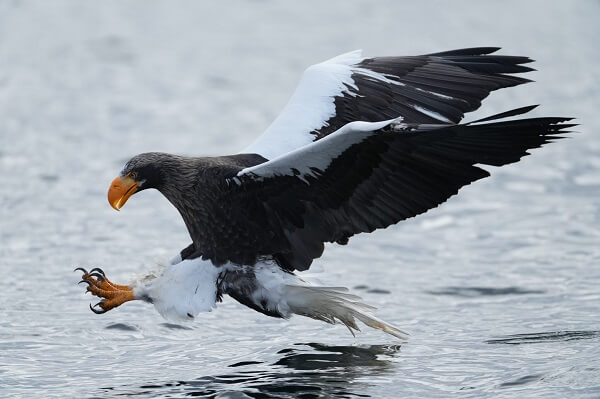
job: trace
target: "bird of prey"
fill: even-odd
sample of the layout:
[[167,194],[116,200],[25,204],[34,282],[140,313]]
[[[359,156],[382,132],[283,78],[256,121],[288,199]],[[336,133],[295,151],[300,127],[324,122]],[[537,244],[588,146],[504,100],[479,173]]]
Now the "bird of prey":
[[357,50],[306,68],[299,85],[282,112],[256,141],[238,154],[207,157],[192,157],[155,152],[139,154],[130,159],[109,187],[108,202],[119,211],[132,195],[150,188],[160,191],[181,214],[192,241],[164,269],[126,285],[112,283],[101,269],[81,270],[88,291],[103,300],[90,307],[95,313],[104,313],[130,300],[151,302],[162,316],[173,319],[194,319],[200,312],[212,310],[225,294],[265,315],[286,319],[294,313],[330,323],[343,322],[353,334],[360,322],[403,339],[407,333],[374,316],[373,309],[344,288],[313,285],[299,275],[323,254],[325,242],[346,245],[352,236],[384,228],[437,207],[463,187],[490,174],[479,165],[501,166],[519,161],[530,150],[560,138],[573,124],[565,123],[572,118],[548,117],[505,120],[532,110],[535,106],[523,107],[467,123],[460,123],[465,113],[478,109],[482,100],[494,90],[519,85],[530,81],[514,74],[530,71],[528,57],[492,54],[499,48],[479,47],[416,56],[364,57]]

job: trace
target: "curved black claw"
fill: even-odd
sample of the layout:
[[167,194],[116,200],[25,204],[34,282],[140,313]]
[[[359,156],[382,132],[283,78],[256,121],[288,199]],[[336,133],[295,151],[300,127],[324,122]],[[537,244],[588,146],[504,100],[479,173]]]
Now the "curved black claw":
[[87,270],[81,267],[78,267],[73,270],[74,272],[76,271],[80,271],[84,273],[84,274],[88,274],[88,272],[86,271]]
[[80,281],[76,284],[87,283],[89,287],[90,286],[92,285],[91,282],[90,282],[86,280],[82,280]]
[[95,267],[90,270],[90,274],[96,272],[97,272],[103,276],[105,276],[105,273],[101,268]]
[[99,281],[104,282],[105,282],[105,276],[101,274],[96,272],[92,273],[90,272],[89,276],[91,276],[96,277]]
[[107,312],[106,310],[102,309],[101,310],[95,309],[95,307],[100,305],[103,302],[99,302],[92,306],[91,303],[89,306],[92,311],[97,314],[102,314]]

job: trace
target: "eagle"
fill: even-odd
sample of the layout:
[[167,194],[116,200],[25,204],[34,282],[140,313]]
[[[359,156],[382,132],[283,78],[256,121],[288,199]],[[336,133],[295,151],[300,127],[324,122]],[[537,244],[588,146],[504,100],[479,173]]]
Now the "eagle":
[[135,193],[156,188],[180,212],[192,242],[162,269],[123,285],[111,282],[101,268],[81,269],[86,290],[102,300],[89,308],[99,315],[132,300],[151,302],[160,314],[169,319],[190,320],[216,307],[225,294],[268,317],[287,318],[296,314],[331,323],[341,322],[353,333],[359,329],[357,321],[405,340],[407,333],[375,316],[374,309],[345,288],[313,285],[300,275],[323,253],[326,243],[347,245],[352,236],[387,227],[435,208],[457,193],[460,188],[490,175],[481,165],[500,166],[520,161],[530,150],[564,137],[572,118],[559,117],[511,118],[532,110],[535,106],[522,107],[462,124],[463,114],[476,110],[492,91],[531,82],[516,74],[531,71],[529,57],[496,55],[497,47],[477,47],[415,56],[363,57],[361,51],[350,52],[308,67],[287,105],[262,135],[240,153],[222,156],[194,157],[155,152],[139,154],[130,159],[108,189],[108,203],[119,211]]

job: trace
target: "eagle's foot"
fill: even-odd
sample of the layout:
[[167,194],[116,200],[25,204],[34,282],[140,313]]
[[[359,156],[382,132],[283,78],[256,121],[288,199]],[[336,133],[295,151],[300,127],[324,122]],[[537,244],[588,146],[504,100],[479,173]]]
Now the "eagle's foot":
[[87,283],[87,287],[86,292],[91,292],[93,295],[104,299],[94,305],[90,305],[90,309],[97,314],[102,314],[128,301],[135,299],[133,291],[130,286],[116,284],[110,281],[102,270],[98,268],[92,268],[89,272],[81,267],[74,270],[83,272],[82,280],[78,283]]

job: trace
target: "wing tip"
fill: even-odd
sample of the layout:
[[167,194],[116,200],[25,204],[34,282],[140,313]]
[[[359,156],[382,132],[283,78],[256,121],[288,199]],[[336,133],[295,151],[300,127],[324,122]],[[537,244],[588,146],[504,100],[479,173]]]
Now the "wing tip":
[[486,55],[494,53],[500,50],[502,47],[495,47],[489,46],[491,47],[475,47],[458,49],[446,51],[431,53],[424,55],[433,56],[449,56],[456,55],[460,56],[469,55]]
[[520,115],[527,113],[538,107],[541,104],[533,104],[535,105],[530,105],[518,108],[496,114],[483,118],[466,123],[467,124],[472,124],[491,121],[493,120],[502,119],[508,117]]

